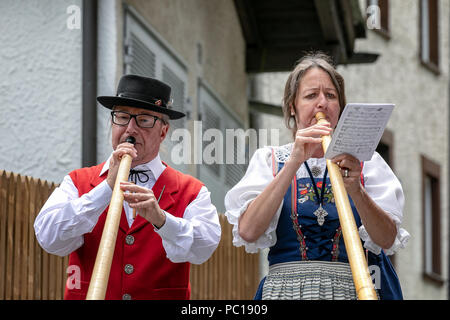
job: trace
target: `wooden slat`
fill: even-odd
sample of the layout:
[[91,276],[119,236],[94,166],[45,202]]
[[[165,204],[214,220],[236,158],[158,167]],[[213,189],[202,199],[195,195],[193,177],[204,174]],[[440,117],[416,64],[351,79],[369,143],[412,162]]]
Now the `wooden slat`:
[[[42,299],[42,271],[43,251],[37,241],[35,241],[34,250],[35,257],[34,278],[35,285],[34,286],[34,299],[38,299],[38,300]],[[41,202],[42,184],[41,180],[37,180],[36,183],[37,186],[35,196],[35,202],[38,208]]]
[[24,192],[23,203],[23,213],[22,236],[22,255],[21,278],[21,289],[20,296],[22,300],[27,299],[28,295],[28,286],[27,279],[29,263],[29,250],[28,231],[30,224],[32,224],[30,217],[30,198],[29,182],[27,177],[21,177]]
[[15,211],[14,194],[14,178],[12,174],[9,174],[8,180],[8,186],[7,195],[8,199],[7,220],[7,237],[6,260],[6,280],[5,282],[6,286],[5,299],[13,299],[13,274],[14,270],[13,266],[14,248],[14,215]]
[[21,179],[19,175],[14,175],[15,188],[13,192],[14,198],[15,213],[14,218],[14,251],[13,274],[13,299],[20,299],[20,279],[21,271],[20,273],[21,259],[21,235],[22,237],[21,231],[22,231],[21,227],[23,219],[22,214],[23,201],[22,196],[22,188]]
[[7,227],[7,203],[8,197],[7,195],[8,179],[5,171],[0,171],[0,300],[5,300],[6,280],[6,253],[7,243],[6,239]]
[[[44,251],[42,251],[41,273],[41,295],[42,293],[41,299],[46,300],[50,299],[50,295],[49,294],[50,290],[49,285],[49,261],[50,257],[48,253]],[[46,183],[42,181],[42,187],[41,189],[39,203],[42,203],[48,198],[46,190]]]
[[27,284],[27,298],[25,299],[31,300],[34,298],[35,272],[36,265],[35,256],[35,243],[37,242],[35,238],[34,227],[33,228],[35,218],[37,214],[38,209],[36,203],[36,198],[37,184],[29,177],[27,181],[29,190],[29,216],[28,233],[29,259],[28,263]]

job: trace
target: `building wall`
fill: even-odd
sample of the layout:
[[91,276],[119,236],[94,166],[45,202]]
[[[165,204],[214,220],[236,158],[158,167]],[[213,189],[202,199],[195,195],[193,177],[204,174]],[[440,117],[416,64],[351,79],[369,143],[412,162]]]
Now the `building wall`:
[[[367,39],[357,41],[355,51],[365,51],[382,53],[376,63],[368,65],[338,67],[346,81],[347,101],[352,102],[391,102],[396,104],[387,127],[394,133],[394,170],[401,182],[405,193],[404,219],[403,226],[412,235],[408,245],[396,255],[396,266],[406,299],[447,299],[447,285],[439,286],[422,278],[423,267],[422,242],[422,172],[420,155],[424,155],[441,165],[441,210],[442,268],[445,280],[448,279],[448,156],[449,98],[448,94],[449,82],[449,47],[448,20],[450,7],[448,1],[439,1],[440,8],[440,66],[441,74],[437,76],[421,65],[419,57],[419,1],[390,1],[391,40],[387,40],[372,30],[367,32]],[[360,4],[363,9],[365,1],[361,0]]]
[[[188,64],[189,84],[189,96],[191,97],[193,106],[197,106],[197,83],[199,78],[207,82],[238,116],[246,123],[248,115],[247,108],[247,78],[245,72],[245,42],[241,30],[240,23],[232,0],[187,0],[183,1],[173,0],[127,0],[126,2],[135,8],[147,21],[153,27],[159,32]],[[201,47],[201,62],[199,62],[198,54],[199,46]]]
[[[436,75],[421,65],[419,57],[419,1],[390,1],[391,40],[387,40],[375,32],[368,30],[366,39],[356,40],[356,52],[374,52],[382,54],[374,64],[351,65],[338,67],[346,82],[347,102],[390,102],[396,105],[387,127],[394,135],[394,171],[401,182],[404,190],[405,199],[403,227],[412,235],[407,246],[396,254],[396,267],[401,283],[405,299],[447,299],[448,267],[448,176],[449,80],[449,26],[450,6],[448,1],[439,1],[440,9],[440,75]],[[422,154],[441,165],[441,255],[444,285],[440,286],[423,278],[422,231],[422,179],[421,158]],[[280,106],[287,74],[282,73],[256,75],[252,99],[258,100]],[[258,127],[279,127],[282,122],[280,118],[259,115]],[[360,0],[360,8],[366,8],[366,0]]]
[[[67,22],[71,15],[67,11],[68,6],[75,5],[82,11],[82,0],[68,1],[42,0],[13,1],[7,0],[0,3],[0,26],[2,31],[0,38],[4,45],[0,47],[0,86],[5,93],[0,98],[1,105],[6,106],[0,119],[0,165],[2,169],[49,180],[59,183],[66,173],[81,166],[81,125],[82,29],[68,29]],[[98,41],[98,95],[115,94],[118,81],[124,70],[123,51],[124,5],[130,5],[157,31],[186,63],[188,67],[188,96],[192,109],[192,116],[186,127],[192,128],[192,121],[198,119],[198,81],[204,82],[244,125],[248,125],[247,78],[245,71],[245,43],[236,11],[232,0],[222,1],[191,0],[185,1],[163,1],[159,0],[143,1],[99,0]],[[97,162],[105,161],[112,150],[109,111],[99,105],[97,126]],[[191,173],[196,174],[196,166],[190,166]],[[20,110],[20,119],[13,120]]]
[[81,0],[65,0],[59,1],[45,0],[23,1],[5,0],[0,2],[0,60],[0,103],[1,107],[0,126],[0,168],[5,170],[59,182],[67,172],[81,165],[81,142],[80,138],[81,126],[81,29],[69,29],[66,21],[73,15],[66,12],[69,6],[74,5],[81,9]]
[[[188,78],[187,89],[187,97],[192,113],[186,125],[193,135],[193,122],[199,119],[198,101],[199,83],[204,83],[236,118],[246,126],[248,125],[247,78],[245,71],[245,41],[242,34],[240,23],[232,0],[223,1],[189,0],[185,1],[169,0],[143,0],[112,1],[100,0],[99,33],[99,74],[98,81],[99,95],[115,94],[116,87],[120,77],[124,72],[124,15],[126,6],[131,7],[145,22],[170,48],[176,56],[181,58],[186,65]],[[98,116],[98,161],[103,161],[111,152],[109,116],[108,112],[99,107]],[[196,176],[198,167],[193,164],[187,166],[188,172]]]

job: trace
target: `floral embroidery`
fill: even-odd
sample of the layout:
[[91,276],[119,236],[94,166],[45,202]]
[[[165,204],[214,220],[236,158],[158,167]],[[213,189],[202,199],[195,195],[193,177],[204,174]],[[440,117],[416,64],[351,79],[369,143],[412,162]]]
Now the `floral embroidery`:
[[[317,201],[312,184],[308,182],[308,183],[304,184],[300,183],[298,185],[298,193],[300,194],[298,202],[301,204],[307,201],[312,201],[317,202]],[[325,185],[324,195],[324,199],[323,203],[334,203],[335,201],[332,192],[332,188],[330,184],[329,183]],[[322,183],[321,181],[317,183],[318,188],[322,188]]]

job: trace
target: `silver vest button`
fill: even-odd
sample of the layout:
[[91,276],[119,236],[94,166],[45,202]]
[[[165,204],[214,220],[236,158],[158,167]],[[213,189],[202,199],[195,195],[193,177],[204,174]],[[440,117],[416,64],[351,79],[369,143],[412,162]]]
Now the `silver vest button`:
[[122,296],[122,300],[131,300],[131,295],[129,294],[125,294]]
[[134,269],[133,265],[129,264],[126,264],[124,268],[124,270],[126,274],[130,274],[133,273]]
[[135,239],[132,235],[127,235],[125,241],[127,245],[132,245],[134,243]]

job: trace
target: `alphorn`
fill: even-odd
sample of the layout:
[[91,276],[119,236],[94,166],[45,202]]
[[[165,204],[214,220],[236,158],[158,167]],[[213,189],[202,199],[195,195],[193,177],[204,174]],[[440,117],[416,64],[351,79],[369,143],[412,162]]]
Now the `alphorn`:
[[[347,192],[345,188],[343,180],[339,166],[327,159],[326,162],[332,187],[332,190],[336,205],[345,245],[354,283],[358,300],[378,300],[372,280],[370,275],[359,235],[349,200]],[[331,137],[327,135],[322,137],[322,146],[325,154],[331,141]],[[315,116],[318,124],[324,124],[329,122],[325,118],[324,113],[318,112]]]
[[[86,300],[104,300],[105,298],[110,272],[120,221],[124,199],[123,192],[120,188],[120,181],[128,181],[128,178],[131,167],[132,157],[126,153],[121,159],[119,166],[115,183],[102,235],[93,271],[91,278]],[[131,136],[126,139],[127,142],[134,144],[135,142],[135,138]]]

